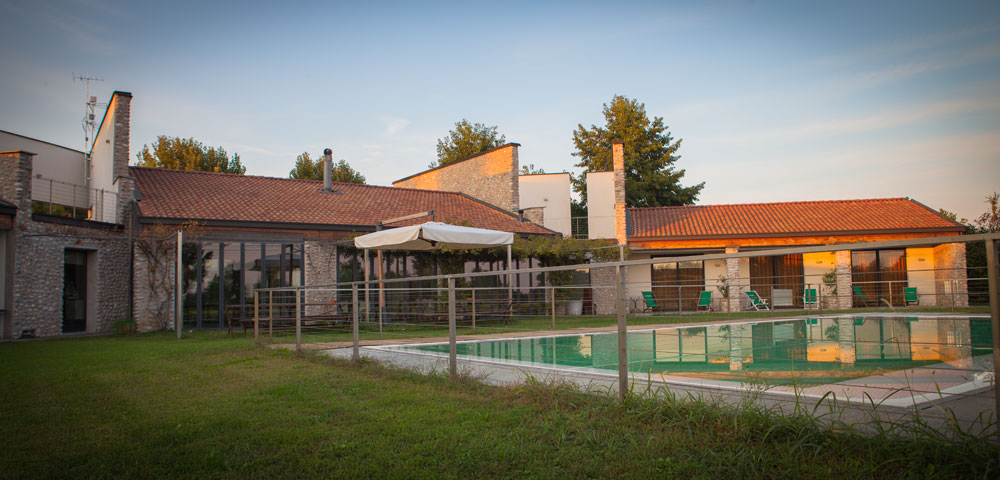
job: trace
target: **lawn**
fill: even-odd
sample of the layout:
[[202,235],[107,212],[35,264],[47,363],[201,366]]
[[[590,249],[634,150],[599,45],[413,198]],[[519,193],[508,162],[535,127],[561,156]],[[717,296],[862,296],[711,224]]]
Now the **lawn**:
[[440,376],[426,376],[367,363],[360,365],[255,346],[245,337],[200,331],[177,342],[170,333],[0,343],[0,438],[5,439],[0,471],[7,478],[154,477],[256,477],[265,478],[354,477],[486,477],[551,478],[555,477],[804,478],[984,478],[997,476],[995,438],[961,438],[949,443],[938,438],[892,439],[887,435],[864,437],[848,432],[830,432],[800,418],[776,418],[758,410],[721,410],[702,403],[634,398],[624,407],[606,396],[581,393],[565,387],[532,384],[507,388],[488,387],[468,378],[453,381]]

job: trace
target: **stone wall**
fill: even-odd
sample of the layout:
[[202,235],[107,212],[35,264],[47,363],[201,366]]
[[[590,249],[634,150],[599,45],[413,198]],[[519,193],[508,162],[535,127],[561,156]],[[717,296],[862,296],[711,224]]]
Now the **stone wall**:
[[8,315],[11,328],[5,333],[10,337],[17,337],[32,329],[37,336],[62,335],[62,307],[64,256],[67,249],[86,251],[90,269],[87,280],[88,332],[107,332],[112,330],[114,322],[129,316],[129,240],[123,228],[114,225],[41,216],[36,221],[31,214],[31,193],[32,155],[22,152],[0,154],[0,195],[18,207],[14,226],[9,239],[14,242],[13,275],[11,310]]
[[[741,306],[743,298],[746,298],[745,292],[749,291],[749,286],[747,281],[741,278],[738,258],[726,258],[726,272],[728,291],[728,302],[723,302],[724,309],[728,312],[737,312],[742,310]],[[726,248],[725,253],[730,254],[737,253],[740,248],[733,246]]]
[[966,262],[966,245],[962,243],[950,243],[936,246],[933,250],[934,260],[935,291],[937,298],[937,306],[943,306],[967,307],[969,305]]
[[621,246],[627,244],[627,221],[625,179],[624,154],[624,144],[621,142],[612,142],[613,158],[614,188],[614,214],[615,236]]
[[148,231],[144,235],[136,239],[135,255],[133,267],[134,275],[133,289],[134,315],[137,327],[140,332],[174,328],[174,319],[175,303],[174,294],[176,279],[176,240],[167,235],[159,239]]
[[533,207],[523,209],[523,215],[525,220],[529,221],[538,225],[544,225],[544,207]]
[[592,268],[590,271],[590,282],[592,287],[594,311],[595,315],[617,315],[617,309],[616,303],[617,297],[617,282],[616,269],[612,267],[607,267],[603,268]]
[[834,308],[843,309],[848,309],[853,308],[853,299],[851,257],[851,251],[835,251],[835,268],[837,297]]
[[519,208],[518,169],[518,143],[509,143],[478,155],[419,173],[394,182],[394,187],[444,191],[461,192],[510,212],[516,212]]
[[[310,286],[337,283],[337,248],[336,244],[313,241],[305,241],[304,245],[305,267],[305,285]],[[306,290],[305,298],[306,306],[304,315],[331,315],[337,313],[337,307],[336,303],[338,299],[335,290],[313,290]],[[322,303],[329,305],[310,305]]]
[[115,184],[117,188],[119,215],[119,222],[123,223],[130,213],[131,202],[134,198],[135,184],[128,171],[130,134],[130,111],[131,93],[123,92],[117,92],[113,95],[114,107],[114,125],[115,137],[113,141],[112,170]]

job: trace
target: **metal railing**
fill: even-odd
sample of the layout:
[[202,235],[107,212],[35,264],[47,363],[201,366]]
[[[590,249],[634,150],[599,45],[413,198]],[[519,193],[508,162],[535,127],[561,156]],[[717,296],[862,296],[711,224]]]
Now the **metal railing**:
[[[294,332],[296,348],[302,348],[304,334],[314,341],[339,341],[359,359],[362,342],[395,343],[411,338],[430,343],[419,353],[447,358],[449,373],[458,374],[458,355],[472,360],[481,348],[502,351],[500,360],[557,365],[556,360],[584,362],[587,371],[613,378],[619,396],[626,397],[635,383],[650,382],[654,372],[665,384],[717,381],[732,382],[739,391],[760,387],[769,391],[822,396],[823,389],[835,389],[839,397],[858,398],[879,388],[885,402],[905,404],[904,393],[915,402],[944,395],[973,396],[981,389],[936,384],[946,370],[978,386],[1000,361],[984,362],[981,357],[1000,353],[996,248],[1000,234],[976,235],[704,255],[377,280],[255,290],[251,321],[255,339]],[[683,307],[695,303],[709,285],[659,284],[626,278],[627,267],[697,260],[721,260],[766,256],[968,242],[985,241],[994,247],[987,265],[993,270],[971,277],[964,268],[921,270],[923,277],[933,277],[934,291],[917,289],[917,304],[899,305],[897,289],[911,288],[903,280],[857,283],[885,291],[870,305],[855,309],[856,291],[841,278],[835,295],[827,282],[802,281],[803,290],[817,288],[815,301],[803,297],[801,305],[775,309],[774,297],[766,298],[768,310],[756,311],[745,293],[761,279],[736,279],[706,312]],[[676,289],[677,305],[648,310],[630,294],[651,289]],[[961,297],[989,298],[991,320],[983,315],[932,317],[965,308]],[[512,285],[509,279],[522,274],[545,276],[545,284],[522,287]],[[589,281],[563,284],[567,271],[588,270]],[[894,381],[892,389],[874,386],[856,387],[867,377]],[[495,287],[473,286],[479,277],[493,277]],[[845,383],[828,381],[831,375],[844,376]],[[761,369],[778,364],[778,371]],[[865,315],[878,310],[880,316]]]
[[111,223],[118,223],[118,196],[116,192],[103,189],[97,189],[58,180],[45,178],[37,174],[32,180],[32,212],[85,220],[90,220]]
[[571,234],[572,238],[583,239],[588,239],[589,232],[588,217],[571,217]]

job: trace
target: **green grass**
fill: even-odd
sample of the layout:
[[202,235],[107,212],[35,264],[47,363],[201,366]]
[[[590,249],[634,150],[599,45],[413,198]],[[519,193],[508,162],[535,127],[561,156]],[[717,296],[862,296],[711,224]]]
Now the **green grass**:
[[254,346],[244,337],[197,332],[178,342],[170,333],[6,343],[0,345],[0,436],[4,441],[0,472],[7,478],[162,477],[356,478],[467,477],[549,478],[562,477],[642,478],[675,476],[682,478],[986,478],[998,475],[996,439],[963,436],[953,439],[901,431],[865,436],[827,429],[802,416],[778,417],[758,409],[723,409],[698,401],[683,401],[667,395],[630,399],[626,407],[605,396],[582,393],[572,388],[534,383],[510,388],[487,387],[467,377],[453,381],[438,375],[422,375],[366,363],[359,365]]

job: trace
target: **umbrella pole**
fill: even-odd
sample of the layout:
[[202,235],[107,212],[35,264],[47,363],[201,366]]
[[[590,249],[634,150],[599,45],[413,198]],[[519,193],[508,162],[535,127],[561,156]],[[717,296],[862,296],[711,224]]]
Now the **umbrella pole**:
[[[513,279],[513,275],[509,273],[507,275],[508,293],[508,303],[509,305],[513,303],[512,291]],[[507,269],[510,273],[512,266],[512,247],[509,243],[507,246]]]
[[365,292],[364,298],[365,308],[365,320],[366,322],[370,320],[370,286],[367,282],[370,278],[370,268],[369,253],[368,249],[364,249],[364,270]]
[[379,314],[378,318],[379,324],[379,339],[382,339],[383,317],[385,306],[385,299],[384,284],[382,283],[383,275],[383,267],[382,250],[377,250],[377,260],[378,264],[377,269],[377,274],[379,282]]

